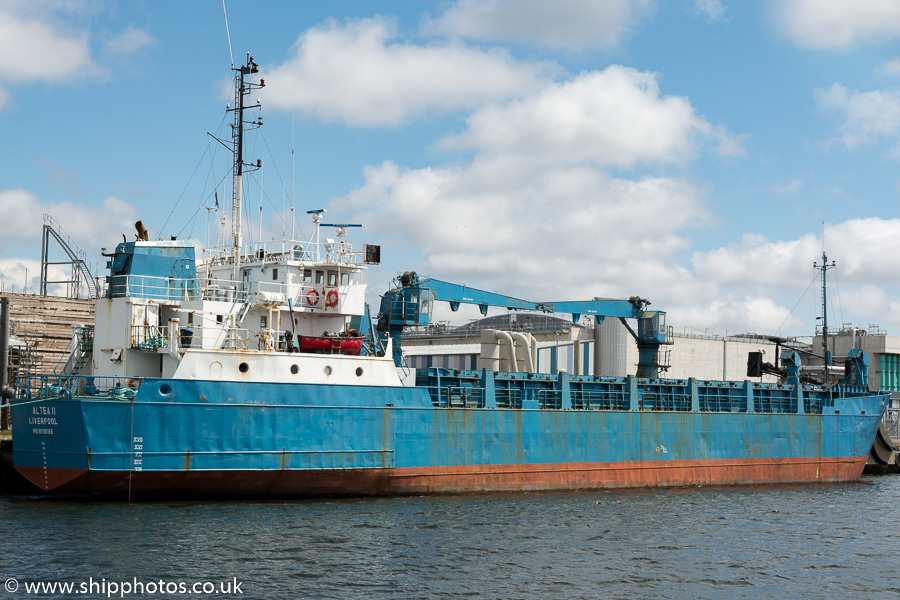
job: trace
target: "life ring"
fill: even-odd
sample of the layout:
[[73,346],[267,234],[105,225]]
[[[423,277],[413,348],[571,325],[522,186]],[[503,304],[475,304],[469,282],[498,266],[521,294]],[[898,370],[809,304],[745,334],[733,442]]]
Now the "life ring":
[[308,304],[314,306],[318,304],[319,298],[319,292],[315,289],[310,289],[307,294],[307,300]]
[[335,289],[332,289],[327,292],[325,303],[326,306],[331,307],[336,307],[338,303],[339,298],[338,293]]

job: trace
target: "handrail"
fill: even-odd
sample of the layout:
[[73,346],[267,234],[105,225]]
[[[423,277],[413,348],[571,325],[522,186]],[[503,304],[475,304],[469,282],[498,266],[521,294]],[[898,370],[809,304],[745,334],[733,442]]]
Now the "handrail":
[[143,377],[92,376],[76,375],[24,375],[16,377],[15,384],[16,393],[14,400],[31,400],[32,396],[40,398],[50,398],[55,395],[111,397],[115,399],[127,399],[134,397],[134,392],[142,385]]
[[[352,251],[352,245],[346,240],[316,243],[306,240],[271,240],[269,241],[243,244],[241,248],[241,261],[252,262],[256,261],[271,262],[278,260],[288,260],[311,264],[332,265],[340,265],[365,267],[364,252]],[[205,263],[209,265],[231,264],[233,257],[233,246],[218,246],[205,249]]]
[[[319,309],[339,307],[335,303],[341,301],[353,287],[360,283],[352,278],[349,283],[340,285],[315,284],[307,282],[289,284],[277,282],[255,281],[245,282],[230,280],[211,280],[187,278],[174,278],[144,275],[121,275],[112,277],[109,287],[110,295],[114,297],[133,297],[159,299],[170,301],[201,300],[230,302],[238,305],[252,302],[267,303],[266,297],[270,294],[280,295],[279,304],[286,307],[290,298],[295,310],[306,308]],[[338,294],[337,299],[332,296],[332,290]]]
[[[80,343],[78,329],[73,329],[72,336],[63,351],[53,369],[53,374],[60,374],[64,373],[69,364],[74,353]],[[62,371],[60,371],[60,364],[64,357],[67,357],[66,363],[62,367]]]
[[896,440],[900,440],[900,408],[888,408],[885,413],[882,419],[882,422],[886,430],[891,437]]

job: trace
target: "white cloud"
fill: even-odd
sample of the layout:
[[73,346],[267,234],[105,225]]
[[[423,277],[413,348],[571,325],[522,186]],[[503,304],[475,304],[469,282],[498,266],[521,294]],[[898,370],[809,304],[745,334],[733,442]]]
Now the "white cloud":
[[44,214],[49,214],[62,225],[66,232],[88,255],[89,259],[94,259],[101,245],[114,245],[121,235],[132,230],[132,225],[138,212],[136,208],[113,196],[105,199],[101,208],[68,202],[50,203],[41,201],[34,194],[22,189],[0,190],[0,212],[4,217],[0,222],[0,256],[21,251],[21,246],[35,244],[41,239]]
[[617,45],[639,20],[652,12],[652,0],[557,0],[553,2],[541,0],[458,0],[440,17],[426,24],[425,31],[491,41],[505,41],[561,48],[579,49],[612,47]]
[[388,161],[365,170],[365,184],[347,196],[332,202],[331,208],[379,232],[387,259],[397,271],[412,269],[426,275],[535,300],[589,299],[596,296],[609,297],[649,296],[656,307],[693,318],[691,310],[705,298],[709,304],[703,319],[714,326],[729,320],[748,302],[766,313],[759,322],[770,323],[778,315],[783,322],[786,309],[742,296],[724,303],[718,284],[704,281],[679,264],[676,257],[692,248],[686,232],[715,222],[705,206],[705,190],[678,178],[649,176],[626,180],[605,172],[606,166],[628,167],[643,163],[666,165],[690,160],[707,141],[717,144],[719,152],[733,138],[696,115],[688,99],[661,95],[656,75],[616,66],[600,72],[584,73],[565,83],[551,83],[520,99],[482,109],[469,118],[465,132],[442,141],[444,148],[475,150],[471,163],[409,170]]
[[32,18],[36,17],[44,19],[49,15],[66,14],[92,17],[101,13],[104,8],[101,0],[0,0],[0,9],[24,17]]
[[821,106],[839,113],[843,118],[843,123],[840,128],[840,136],[834,139],[846,148],[851,149],[874,143],[881,138],[896,135],[900,130],[900,92],[892,91],[879,91],[863,92],[848,89],[839,83],[835,83],[830,88],[823,90],[816,90],[816,96]]
[[698,13],[707,17],[711,22],[719,21],[724,19],[725,8],[724,7],[719,0],[695,0],[695,9]]
[[320,27],[306,31],[296,43],[293,57],[263,75],[267,85],[263,91],[267,106],[288,110],[293,106],[325,120],[340,120],[356,126],[396,125],[423,113],[471,110],[491,101],[501,100],[535,89],[548,78],[549,65],[518,62],[503,50],[477,50],[455,43],[435,44],[422,46],[405,43],[391,43],[396,28],[392,22],[380,17],[339,24],[333,20]]
[[[18,258],[0,258],[0,290],[9,293],[25,293],[34,294],[40,291],[41,262],[38,260]],[[49,264],[47,268],[47,280],[59,282],[71,279],[71,270],[62,265]],[[68,292],[66,283],[48,283],[48,291],[49,295],[66,296]]]
[[[817,276],[812,263],[821,264],[822,242],[817,235],[808,234],[793,240],[772,241],[760,235],[747,234],[739,242],[709,251],[695,253],[693,259],[694,273],[698,279],[709,282],[738,296],[752,297],[764,290],[767,295],[797,301],[804,290]],[[900,254],[900,219],[865,218],[851,220],[825,228],[825,237],[829,260],[834,259],[838,268],[831,272],[832,292],[844,297],[843,308],[845,319],[883,313],[888,302],[863,301],[872,297],[870,289],[880,289],[882,296],[900,304],[900,287],[896,282],[897,258]],[[900,326],[900,312],[888,318],[893,326]],[[881,287],[875,288],[871,282],[880,282]],[[811,297],[815,301],[818,293],[817,289]]]
[[[812,233],[795,239],[772,241],[761,235],[746,234],[739,242],[693,255],[690,266],[681,266],[679,256],[691,250],[690,230],[713,222],[704,204],[704,192],[686,182],[664,177],[645,177],[635,181],[612,177],[595,167],[552,164],[537,169],[533,161],[477,156],[470,164],[409,170],[390,162],[365,170],[365,185],[330,206],[336,212],[360,220],[379,234],[388,271],[416,270],[421,274],[528,299],[545,301],[640,295],[651,299],[654,307],[668,312],[670,325],[792,335],[813,331],[818,291],[813,263],[821,260],[821,239]],[[869,302],[856,302],[876,282],[882,282],[887,305],[900,304],[900,290],[894,283],[900,247],[900,221],[873,218],[848,221],[826,228],[829,255],[838,262],[838,270],[831,272],[832,293],[845,296],[838,319],[850,321],[883,312]],[[900,309],[888,317],[887,325],[900,326]],[[799,311],[790,312],[805,293],[807,301]]]
[[[484,289],[502,289],[513,295],[542,299],[585,298],[645,294],[648,286],[676,285],[685,276],[670,260],[673,254],[688,247],[690,243],[677,232],[709,221],[700,192],[691,185],[674,179],[649,177],[634,181],[613,178],[592,167],[550,167],[538,170],[528,161],[478,159],[468,166],[405,170],[390,162],[366,169],[364,186],[332,205],[337,213],[353,215],[382,236],[386,256],[399,256],[406,247],[416,248],[422,254],[420,274],[463,282]],[[417,268],[415,264],[400,265],[399,270]]]
[[49,24],[38,20],[20,18],[11,13],[0,10],[0,79],[15,82],[45,81],[54,82],[73,80],[94,69],[87,35],[83,33],[67,34],[62,33]]
[[778,195],[788,195],[799,194],[805,183],[805,178],[799,178],[786,182],[772,184],[769,188],[770,191]]
[[896,57],[885,62],[875,71],[880,75],[888,77],[892,77],[900,75],[900,57]]
[[754,295],[743,295],[728,294],[706,301],[700,300],[690,304],[672,307],[668,312],[668,324],[676,323],[685,327],[695,326],[701,329],[711,329],[719,333],[728,331],[746,333],[781,334],[802,331],[805,326],[803,319],[791,314],[789,309],[776,303],[773,299]]
[[813,49],[847,49],[862,43],[893,39],[900,35],[900,3],[895,0],[775,0],[772,4],[776,27],[798,46]]
[[129,25],[127,28],[107,41],[104,48],[110,53],[122,55],[132,54],[148,46],[154,45],[157,41],[149,33],[145,31]]
[[695,253],[693,259],[694,271],[699,278],[750,292],[762,287],[772,290],[793,289],[799,281],[809,281],[813,278],[812,263],[821,252],[820,240],[816,236],[809,234],[798,239],[773,242],[759,234],[745,234],[740,241],[714,250]]
[[[812,265],[816,260],[821,264],[822,244],[820,236],[808,234],[793,240],[770,241],[762,235],[746,234],[740,241],[711,251],[695,253],[693,261],[696,274],[703,279],[753,290],[763,286],[769,288],[794,287],[799,282],[809,282],[814,276]],[[882,281],[892,286],[897,268],[897,258],[900,254],[900,219],[873,218],[851,220],[835,225],[825,226],[826,251],[839,264],[841,281],[860,285],[872,281]]]
[[[783,325],[786,332],[812,328],[769,294],[788,290],[791,301],[803,291],[792,270],[788,285],[771,275],[772,286],[733,285],[736,279],[713,269],[741,269],[743,248],[724,248],[737,256],[720,257],[714,254],[694,272],[678,264],[678,254],[691,248],[685,231],[711,223],[702,192],[690,184],[669,178],[649,177],[634,181],[614,178],[593,167],[554,167],[535,171],[532,164],[477,159],[467,167],[403,169],[390,162],[367,169],[365,185],[331,205],[337,213],[352,215],[380,234],[384,253],[396,271],[417,270],[420,274],[533,300],[555,301],[639,295],[653,300],[653,307],[668,312],[670,324],[729,330],[773,332]],[[403,255],[412,247],[422,256]],[[807,272],[813,262],[803,259]],[[816,241],[811,237],[810,249],[815,249]],[[749,260],[763,262],[753,255]]]
[[[86,18],[94,17],[103,10],[100,3],[90,0],[0,0],[0,83],[20,85],[38,82],[57,84],[68,84],[89,79],[104,79],[110,76],[108,67],[94,59],[92,48],[92,32],[79,24]],[[109,39],[104,46],[107,55],[128,55],[156,41],[145,31],[130,26]],[[0,111],[11,96],[4,85],[0,90]]]
[[661,95],[657,75],[615,65],[602,71],[583,73],[571,81],[549,85],[533,95],[503,105],[484,108],[468,118],[466,132],[443,139],[444,148],[472,149],[487,153],[509,156],[528,156],[535,160],[568,163],[588,162],[626,167],[645,162],[680,163],[693,158],[703,140],[714,140],[720,153],[733,155],[739,152],[740,142],[721,128],[714,127],[697,115],[687,98]]

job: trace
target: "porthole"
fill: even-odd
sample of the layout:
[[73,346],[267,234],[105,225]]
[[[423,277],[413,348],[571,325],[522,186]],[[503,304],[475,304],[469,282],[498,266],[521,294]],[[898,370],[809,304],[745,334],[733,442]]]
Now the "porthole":
[[242,373],[247,373],[249,369],[249,365],[245,362],[243,362],[239,364],[239,371]]
[[360,366],[356,369],[356,373],[357,377],[361,377],[363,374],[363,370]]
[[162,384],[159,388],[159,393],[162,395],[168,395],[172,393],[172,389],[170,385],[166,384]]
[[297,364],[293,364],[290,368],[290,372],[295,375],[299,372],[299,368]]
[[330,366],[326,366],[324,369],[324,374],[325,372],[326,376],[330,376],[332,373],[332,369]]

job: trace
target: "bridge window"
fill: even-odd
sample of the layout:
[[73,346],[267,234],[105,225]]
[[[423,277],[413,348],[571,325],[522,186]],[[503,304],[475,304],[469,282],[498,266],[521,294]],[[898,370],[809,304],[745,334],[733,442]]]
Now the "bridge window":
[[304,269],[303,274],[303,282],[306,283],[312,283],[312,270],[310,269]]
[[273,277],[271,278],[275,281],[279,280],[278,279],[278,270],[277,268],[273,268],[272,271]]

